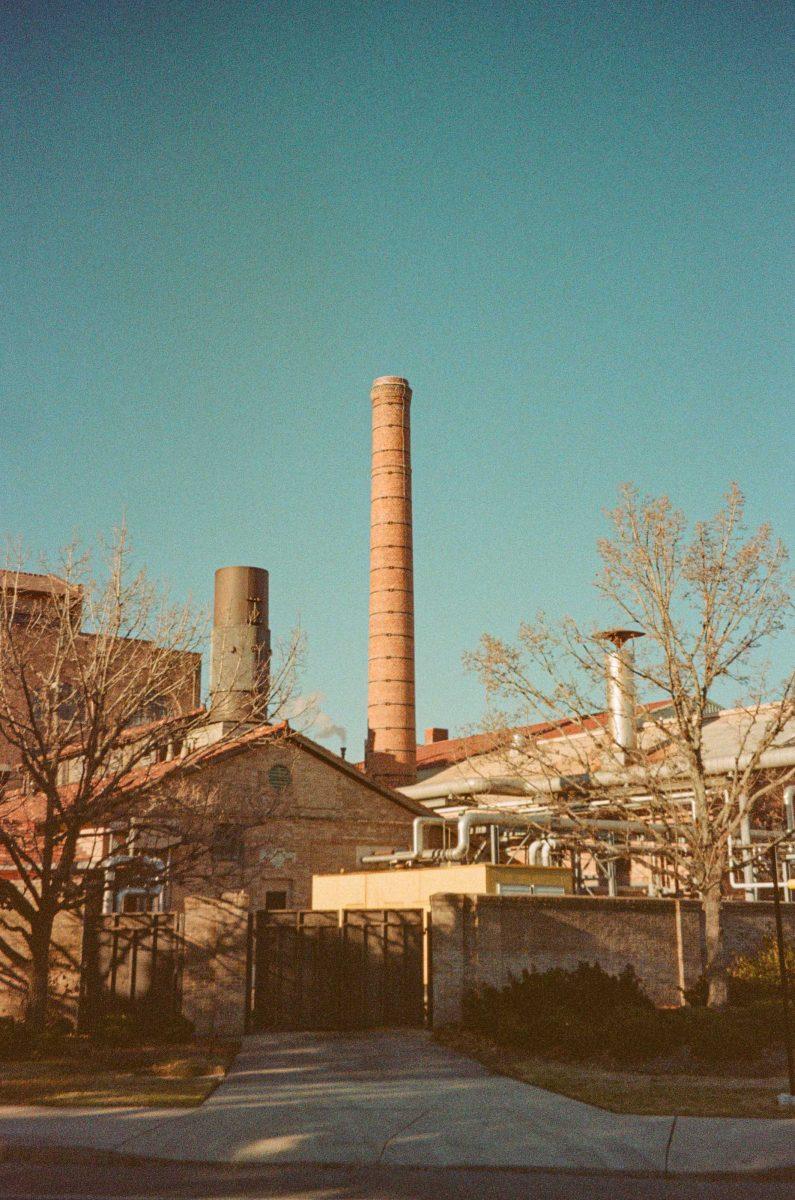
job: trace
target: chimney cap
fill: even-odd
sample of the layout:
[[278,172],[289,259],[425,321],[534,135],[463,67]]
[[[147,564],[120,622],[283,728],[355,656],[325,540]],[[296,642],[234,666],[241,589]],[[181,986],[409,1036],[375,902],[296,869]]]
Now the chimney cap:
[[615,627],[601,631],[595,632],[593,636],[596,640],[605,641],[612,641],[619,649],[627,641],[645,636],[643,631],[638,630]]
[[375,378],[372,384],[373,388],[381,386],[401,386],[410,387],[407,378],[394,375],[386,375]]

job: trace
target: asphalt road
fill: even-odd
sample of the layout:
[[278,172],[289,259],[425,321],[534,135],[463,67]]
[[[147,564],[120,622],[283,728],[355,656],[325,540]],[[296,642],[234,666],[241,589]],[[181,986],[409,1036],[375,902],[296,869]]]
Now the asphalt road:
[[469,1168],[422,1169],[396,1166],[358,1166],[301,1164],[228,1166],[119,1160],[61,1153],[57,1156],[0,1161],[0,1195],[6,1200],[153,1200],[166,1197],[176,1200],[250,1200],[255,1197],[283,1200],[464,1200],[656,1200],[788,1200],[795,1194],[795,1172],[781,1178],[730,1178],[670,1179],[650,1176]]

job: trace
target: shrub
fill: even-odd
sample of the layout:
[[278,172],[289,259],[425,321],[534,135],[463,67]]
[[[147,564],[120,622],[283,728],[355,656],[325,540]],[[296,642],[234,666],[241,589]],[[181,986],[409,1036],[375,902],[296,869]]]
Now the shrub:
[[10,1017],[1,1017],[0,1022],[0,1059],[18,1059],[46,1057],[61,1054],[73,1031],[72,1023],[67,1019],[62,1017],[54,1018],[43,1031],[36,1033],[27,1025]]
[[758,1002],[719,1011],[698,1007],[659,1011],[644,993],[634,973],[629,969],[614,977],[597,966],[581,963],[573,972],[554,969],[543,973],[526,971],[501,989],[487,987],[465,998],[463,1023],[505,1045],[547,1057],[579,1061],[605,1061],[623,1065],[644,1063],[685,1050],[691,1059],[715,1065],[754,1058],[781,1037],[781,1017],[776,1003]]
[[181,1015],[162,1015],[138,1011],[112,1010],[101,1017],[93,1029],[93,1035],[96,1040],[105,1046],[128,1047],[151,1043],[176,1043],[189,1041],[194,1035],[194,1024]]
[[[765,938],[757,951],[753,954],[736,958],[727,968],[729,1005],[734,1006],[751,1006],[779,999],[781,985],[777,943],[774,935]],[[707,980],[702,975],[693,987],[684,993],[688,1004],[702,1006],[707,1002]],[[785,946],[785,959],[791,992],[795,986],[795,946]]]

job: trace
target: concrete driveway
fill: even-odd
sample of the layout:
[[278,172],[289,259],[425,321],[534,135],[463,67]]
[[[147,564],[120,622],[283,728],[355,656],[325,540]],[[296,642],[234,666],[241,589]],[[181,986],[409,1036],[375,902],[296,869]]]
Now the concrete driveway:
[[596,1171],[734,1172],[795,1167],[795,1122],[788,1120],[737,1120],[628,1116],[610,1113],[489,1072],[479,1064],[439,1046],[421,1031],[377,1031],[353,1034],[274,1034],[249,1037],[224,1082],[200,1108],[187,1110],[0,1109],[0,1140],[27,1144],[93,1147],[148,1157],[209,1162],[395,1164],[430,1167],[470,1166],[544,1168]]

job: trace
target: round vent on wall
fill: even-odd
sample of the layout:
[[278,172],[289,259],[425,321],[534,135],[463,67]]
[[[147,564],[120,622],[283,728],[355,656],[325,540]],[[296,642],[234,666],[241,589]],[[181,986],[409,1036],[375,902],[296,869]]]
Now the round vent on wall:
[[289,769],[285,764],[277,763],[271,767],[268,773],[268,780],[270,784],[275,790],[280,791],[288,787],[291,782],[291,773]]

